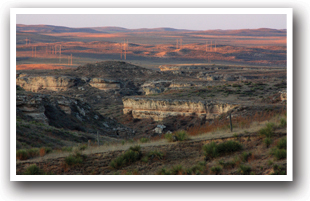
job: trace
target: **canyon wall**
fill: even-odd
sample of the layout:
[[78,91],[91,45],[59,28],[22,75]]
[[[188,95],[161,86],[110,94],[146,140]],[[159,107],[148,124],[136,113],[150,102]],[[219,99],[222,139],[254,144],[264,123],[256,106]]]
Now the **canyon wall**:
[[105,90],[118,89],[122,88],[120,86],[120,82],[113,80],[106,79],[100,78],[92,78],[89,83],[92,87],[98,88],[100,90]]
[[52,91],[65,91],[70,87],[74,86],[75,84],[75,78],[70,77],[66,76],[33,76],[23,75],[25,76],[20,76],[16,78],[16,84],[20,86],[26,90],[27,91],[38,92],[38,90],[43,89],[49,90]]
[[123,110],[124,114],[129,114],[131,113],[133,117],[138,119],[151,118],[156,121],[160,121],[167,117],[172,116],[189,116],[196,115],[202,118],[211,119],[223,113],[225,113],[237,106],[236,104],[232,104],[224,103],[209,101],[202,101],[180,100],[162,99],[140,98],[136,98],[124,97],[123,100],[124,109]]

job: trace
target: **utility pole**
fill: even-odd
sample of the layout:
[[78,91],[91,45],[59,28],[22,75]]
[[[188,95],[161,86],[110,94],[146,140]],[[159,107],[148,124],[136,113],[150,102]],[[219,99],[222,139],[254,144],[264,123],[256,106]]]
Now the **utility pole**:
[[176,39],[176,49],[178,49],[178,39]]
[[71,55],[71,66],[72,64],[72,53]]
[[32,58],[33,56],[33,45],[32,47]]
[[216,41],[214,41],[215,47],[215,53],[216,51]]
[[180,49],[182,49],[182,39],[180,39]]
[[35,58],[36,56],[36,45],[35,47]]
[[59,47],[59,63],[61,63],[61,44]]
[[212,41],[211,39],[211,45],[210,50],[212,53]]

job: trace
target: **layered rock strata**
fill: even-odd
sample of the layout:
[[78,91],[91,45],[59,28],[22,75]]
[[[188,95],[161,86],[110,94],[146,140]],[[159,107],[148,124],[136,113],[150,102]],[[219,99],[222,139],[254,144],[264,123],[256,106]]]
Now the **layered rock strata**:
[[92,78],[89,83],[92,87],[98,88],[100,90],[106,90],[104,91],[108,90],[119,89],[121,88],[120,83],[120,82],[113,80],[106,79],[100,78]]
[[44,89],[52,91],[65,91],[69,88],[75,85],[75,78],[74,78],[67,76],[33,76],[23,75],[25,76],[20,76],[16,78],[16,84],[20,86],[26,90],[27,91],[37,92],[41,89]]
[[140,98],[136,98],[124,97],[123,100],[124,109],[123,110],[124,114],[132,114],[133,118],[140,119],[151,118],[156,121],[160,121],[167,117],[172,116],[189,116],[196,115],[202,118],[212,119],[223,113],[225,113],[237,106],[236,104],[223,103],[210,101],[200,101],[182,100],[160,99]]

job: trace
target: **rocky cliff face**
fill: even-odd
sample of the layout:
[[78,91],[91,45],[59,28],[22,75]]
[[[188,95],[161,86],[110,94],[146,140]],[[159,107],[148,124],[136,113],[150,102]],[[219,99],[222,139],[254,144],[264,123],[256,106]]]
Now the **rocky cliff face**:
[[31,121],[35,120],[54,127],[85,132],[95,133],[99,130],[100,135],[104,135],[114,137],[128,137],[134,135],[133,131],[116,122],[116,121],[101,115],[97,112],[93,110],[91,106],[87,103],[79,100],[59,95],[50,95],[26,92],[21,92],[16,94],[16,100],[17,116],[23,119],[27,118]]
[[44,89],[52,91],[65,91],[70,87],[74,86],[76,81],[76,79],[72,77],[66,76],[36,76],[24,75],[16,78],[16,84],[20,86],[26,90],[27,91],[37,92],[41,89]]
[[97,88],[101,90],[106,90],[104,91],[108,90],[119,89],[121,88],[120,83],[120,82],[113,80],[106,79],[100,78],[92,78],[89,83],[91,86]]
[[123,100],[124,108],[123,110],[124,114],[129,114],[131,113],[133,117],[138,119],[151,118],[156,121],[160,121],[167,117],[172,116],[191,116],[196,115],[202,118],[211,119],[223,113],[225,113],[237,106],[238,105],[232,104],[215,102],[209,101],[210,102],[202,101],[179,100],[163,99],[137,98],[134,98],[125,97]]

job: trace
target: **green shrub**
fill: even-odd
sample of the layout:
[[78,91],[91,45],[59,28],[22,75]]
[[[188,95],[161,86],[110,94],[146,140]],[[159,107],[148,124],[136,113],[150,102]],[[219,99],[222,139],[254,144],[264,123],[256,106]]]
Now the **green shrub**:
[[173,137],[172,133],[167,133],[166,132],[165,137],[169,142],[173,142],[174,140],[174,135]]
[[32,164],[34,165],[30,165],[26,170],[24,173],[26,175],[42,175],[45,173],[38,167],[36,166],[38,165]]
[[274,132],[275,126],[275,124],[273,123],[267,123],[265,128],[260,129],[259,132],[260,135],[263,136],[271,138]]
[[87,149],[87,145],[82,145],[77,148],[81,151],[82,151]]
[[287,122],[285,118],[281,118],[280,123],[280,127],[284,128],[285,127],[287,126]]
[[40,156],[39,155],[39,149],[37,148],[32,148],[27,150],[28,158],[32,158]]
[[211,169],[212,172],[217,175],[221,173],[222,171],[222,167],[218,166],[213,166]]
[[178,130],[175,134],[175,136],[176,136],[178,141],[184,141],[188,139],[189,138],[187,132],[183,130],[179,131]]
[[267,148],[269,148],[270,144],[271,146],[272,141],[270,137],[268,137],[264,139],[264,142]]
[[136,161],[140,160],[141,156],[142,156],[141,152],[141,148],[138,144],[137,146],[131,147],[130,148],[130,149],[110,162],[110,167],[117,169],[122,167],[126,165],[128,165]]
[[160,175],[171,175],[171,172],[165,168],[163,168],[157,173]]
[[277,144],[278,149],[286,149],[287,147],[287,141],[286,137],[282,138],[281,138]]
[[159,159],[163,159],[164,154],[162,152],[154,150],[155,151],[150,151],[147,155],[148,158],[151,159],[155,158]]
[[183,174],[184,170],[182,165],[175,165],[177,166],[173,166],[171,170],[171,174],[174,175]]
[[28,159],[28,155],[26,150],[17,150],[16,153],[16,158],[20,160],[27,160]]
[[78,164],[82,164],[83,162],[86,157],[87,156],[80,154],[82,153],[77,152],[73,155],[70,155],[65,158],[65,163],[70,166],[76,165]]
[[141,150],[141,146],[139,145],[135,145],[137,146],[132,146],[128,149],[136,152],[139,152],[140,154]]
[[281,149],[275,148],[276,149],[272,150],[272,155],[274,155],[277,159],[278,160],[285,159],[287,157],[287,153],[285,149]]
[[178,131],[172,134],[173,133],[167,133],[166,132],[165,137],[169,142],[178,141],[184,141],[189,139],[188,133],[186,131],[182,130]]
[[282,167],[276,164],[274,164],[273,167],[274,172],[270,174],[273,175],[286,175],[286,168],[284,167]]
[[72,152],[72,149],[74,148],[70,147],[62,147],[62,151],[65,152]]
[[142,143],[146,143],[150,141],[150,139],[148,138],[140,138],[140,142]]
[[250,152],[243,152],[242,154],[242,158],[243,162],[247,162],[250,156],[252,156],[252,153]]
[[216,142],[212,142],[208,144],[203,146],[203,150],[206,156],[213,158],[217,157],[221,155],[232,153],[238,151],[242,149],[242,145],[238,142],[234,141],[228,141],[218,144],[214,143]]
[[244,165],[240,165],[239,171],[238,169],[239,174],[246,175],[250,175],[251,171],[251,167],[249,166]]
[[188,175],[196,174],[197,175],[204,171],[206,167],[206,163],[204,162],[199,162],[199,163],[190,168],[187,169],[186,172]]
[[145,157],[142,157],[141,161],[145,163],[147,163],[149,161],[148,158],[149,160],[148,156],[143,156]]

